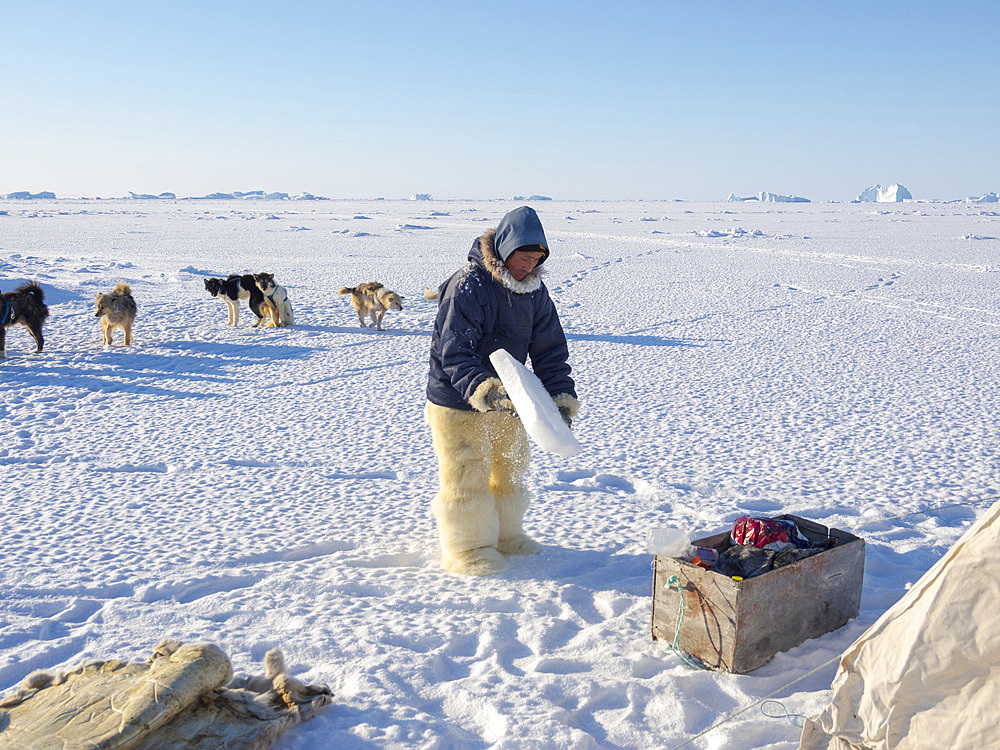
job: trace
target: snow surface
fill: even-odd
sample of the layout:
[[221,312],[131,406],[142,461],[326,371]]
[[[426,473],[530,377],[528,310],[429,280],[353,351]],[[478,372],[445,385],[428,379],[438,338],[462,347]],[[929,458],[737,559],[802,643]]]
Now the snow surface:
[[[316,202],[0,201],[0,290],[28,277],[41,281],[50,305],[45,354],[34,356],[25,330],[8,331],[8,359],[0,363],[0,534],[0,690],[7,691],[33,670],[65,668],[101,658],[145,659],[162,636],[216,642],[233,658],[237,671],[259,673],[264,652],[280,645],[295,676],[334,688],[335,704],[282,739],[281,748],[672,748],[709,748],[795,748],[800,730],[764,698],[772,692],[790,714],[816,714],[828,700],[835,657],[905,592],[1000,494],[996,434],[1000,372],[1000,215],[975,204],[548,203],[538,208],[552,246],[546,281],[567,332],[583,409],[573,427],[585,451],[569,460],[535,451],[529,482],[537,496],[525,524],[545,549],[488,580],[445,575],[439,567],[429,502],[435,491],[435,462],[422,412],[434,304],[421,297],[464,263],[470,242],[517,204],[506,202],[323,201]],[[783,654],[748,676],[691,669],[662,642],[651,641],[650,529],[670,526],[702,535],[724,530],[740,514],[774,515],[785,511],[855,532],[868,543],[860,618]],[[267,269],[289,290],[298,322],[288,329],[253,329],[245,305],[239,328],[226,327],[226,306],[204,293],[202,277]],[[93,298],[124,279],[140,305],[134,347],[102,347]],[[375,279],[405,296],[404,310],[386,315],[384,332],[361,328],[341,287]]]

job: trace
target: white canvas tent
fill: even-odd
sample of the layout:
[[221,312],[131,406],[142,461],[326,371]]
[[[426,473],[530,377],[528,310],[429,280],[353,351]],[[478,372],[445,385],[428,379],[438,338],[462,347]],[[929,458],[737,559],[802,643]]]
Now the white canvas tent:
[[994,504],[922,578],[844,653],[832,685],[833,693],[829,706],[816,717],[805,721],[799,750],[931,750],[1000,747],[1000,502]]

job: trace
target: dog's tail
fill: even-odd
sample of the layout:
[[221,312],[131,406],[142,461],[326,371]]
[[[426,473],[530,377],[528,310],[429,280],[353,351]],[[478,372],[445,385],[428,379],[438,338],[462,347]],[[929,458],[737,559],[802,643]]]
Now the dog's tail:
[[353,294],[356,290],[357,289],[353,288],[344,287],[339,290],[338,294],[342,295],[347,294]]
[[439,297],[439,292],[430,288],[425,286],[423,291],[423,295],[426,300],[431,301],[436,301]]
[[112,293],[119,295],[125,295],[132,296],[131,288],[128,284],[124,282],[120,282],[114,289]]
[[31,281],[22,285],[16,289],[16,292],[23,293],[29,293],[33,295],[38,303],[44,303],[44,292],[41,286],[35,281]]

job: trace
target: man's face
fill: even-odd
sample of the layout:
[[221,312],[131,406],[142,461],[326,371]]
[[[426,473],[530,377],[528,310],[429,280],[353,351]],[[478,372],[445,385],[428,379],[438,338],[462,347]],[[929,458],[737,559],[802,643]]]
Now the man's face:
[[544,257],[544,253],[537,251],[514,250],[505,262],[505,266],[512,277],[518,281],[522,281],[541,261]]

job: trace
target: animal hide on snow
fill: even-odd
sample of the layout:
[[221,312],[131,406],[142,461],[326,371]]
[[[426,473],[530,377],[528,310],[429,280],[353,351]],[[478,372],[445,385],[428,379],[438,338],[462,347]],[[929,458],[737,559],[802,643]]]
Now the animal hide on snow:
[[232,679],[232,668],[226,655],[214,644],[164,640],[145,663],[116,661],[91,662],[62,674],[34,673],[26,678],[20,690],[0,701],[0,749],[37,750],[53,748],[98,748],[105,750],[128,750],[132,748],[154,748],[158,750],[267,750],[287,728],[309,719],[332,700],[330,690],[324,685],[306,685],[288,675],[281,652],[274,648],[265,658],[266,676]]

